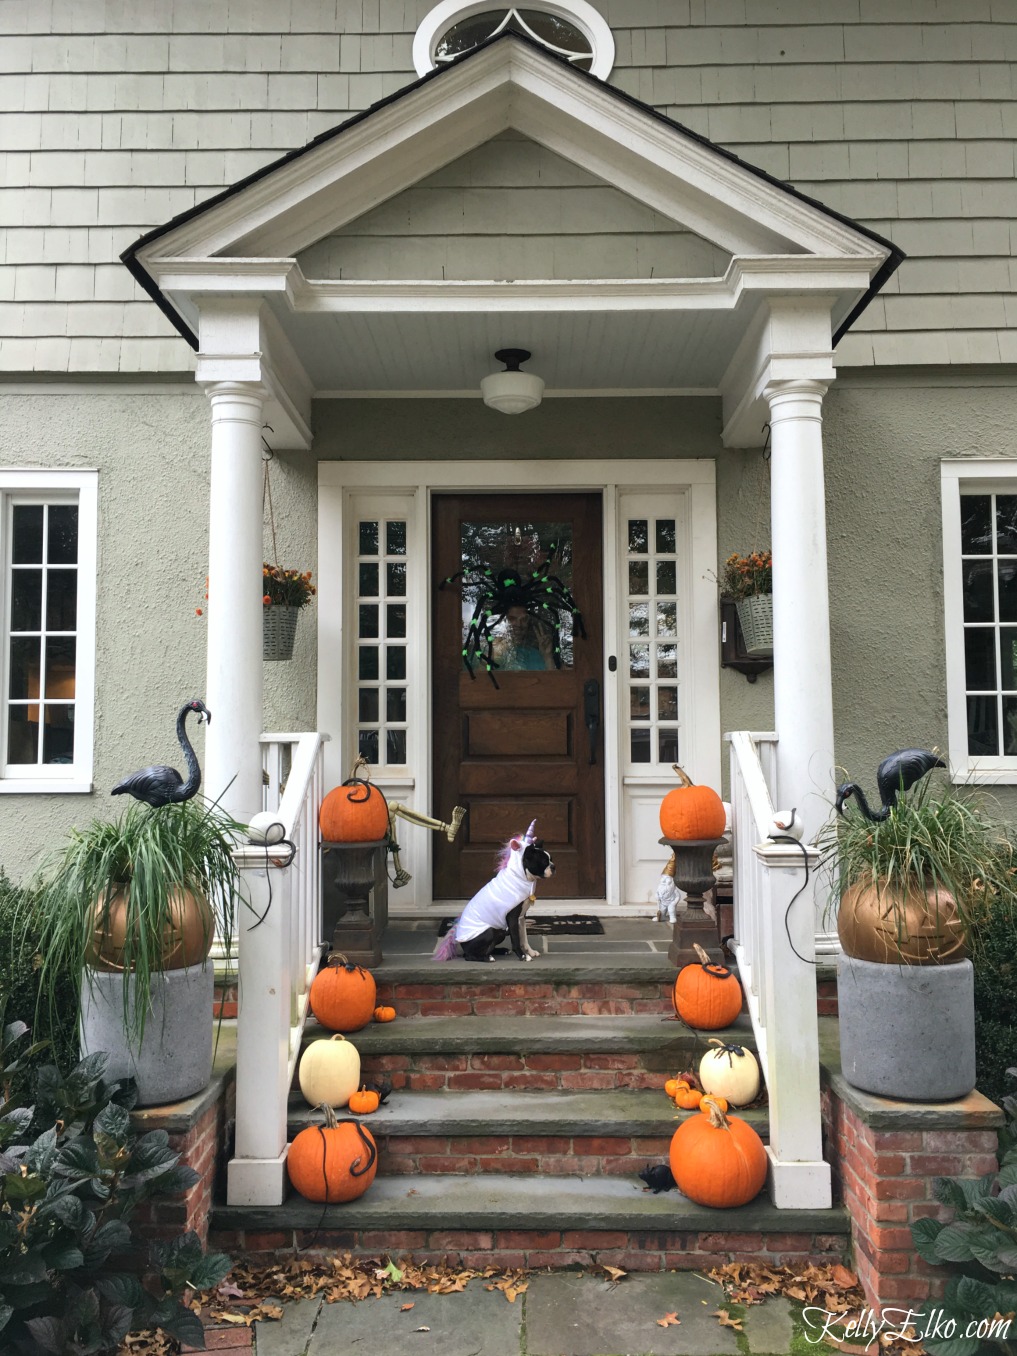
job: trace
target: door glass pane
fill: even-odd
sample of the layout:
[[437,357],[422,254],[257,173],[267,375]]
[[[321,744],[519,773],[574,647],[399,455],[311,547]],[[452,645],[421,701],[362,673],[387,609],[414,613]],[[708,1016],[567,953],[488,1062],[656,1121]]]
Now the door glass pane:
[[377,688],[360,688],[359,693],[359,702],[358,719],[362,722],[373,722],[379,720],[379,693]]
[[390,604],[387,608],[387,634],[389,638],[404,638],[406,634],[406,621],[407,613],[405,604]]
[[378,606],[373,604],[364,604],[359,607],[359,635],[363,638],[377,638],[379,631]]
[[658,554],[667,554],[674,553],[676,549],[676,522],[674,518],[656,520],[656,549]]
[[657,636],[662,637],[674,637],[677,633],[677,605],[673,602],[665,602],[657,604]]
[[387,734],[387,763],[401,764],[406,762],[406,731],[402,729],[388,729]]
[[651,759],[651,730],[647,728],[633,728],[630,733],[630,758],[633,763],[649,763]]
[[391,555],[406,556],[406,521],[390,520],[386,526],[386,533],[387,553]]
[[648,605],[644,603],[630,603],[629,608],[629,636],[635,638],[649,635],[649,624]]
[[368,762],[374,764],[378,763],[378,730],[360,730],[358,736],[358,753],[366,758]]
[[402,681],[406,679],[406,649],[402,646],[389,646],[386,650],[386,678]]
[[630,650],[630,676],[634,678],[646,678],[650,676],[649,669],[649,645],[631,645]]
[[662,721],[676,721],[678,716],[678,707],[677,688],[673,686],[662,686],[657,688],[658,702],[658,718]]
[[364,556],[376,556],[378,552],[379,535],[378,530],[378,523],[374,521],[362,521],[359,525],[359,555]]
[[677,678],[677,647],[673,644],[663,644],[657,646],[657,678]]
[[656,568],[657,586],[657,594],[672,595],[676,593],[676,561],[659,561]]
[[678,742],[678,729],[663,729],[658,730],[658,760],[662,763],[679,763]]
[[460,545],[463,574],[461,589],[463,642],[481,657],[474,662],[483,663],[489,648],[498,672],[573,667],[573,613],[583,602],[572,598],[573,538],[572,523],[462,522]]
[[406,695],[406,689],[389,687],[386,694],[386,716],[389,721],[400,722],[405,722],[407,718]]
[[379,676],[379,654],[377,646],[362,646],[359,651],[359,676],[361,680],[377,680]]
[[648,521],[644,519],[630,519],[628,525],[628,548],[629,554],[646,554],[648,550],[649,537],[648,530]]
[[362,562],[359,567],[359,592],[361,596],[374,597],[378,596],[379,582],[379,568],[377,563],[368,563]]
[[647,561],[630,561],[628,569],[629,579],[629,595],[646,595],[649,590],[649,569]]
[[650,688],[645,686],[632,686],[630,690],[630,716],[633,721],[647,721],[650,717]]

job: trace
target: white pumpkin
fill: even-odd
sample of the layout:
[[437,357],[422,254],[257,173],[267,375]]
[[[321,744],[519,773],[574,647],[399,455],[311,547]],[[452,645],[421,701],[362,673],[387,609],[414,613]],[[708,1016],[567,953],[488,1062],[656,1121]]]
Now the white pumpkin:
[[258,845],[273,845],[282,841],[285,835],[285,830],[283,824],[279,822],[278,815],[269,811],[263,811],[255,814],[251,819],[248,825],[248,838],[251,843]]
[[339,1033],[328,1039],[323,1038],[312,1041],[305,1049],[300,1062],[298,1075],[301,1092],[311,1107],[325,1103],[333,1107],[346,1106],[351,1095],[360,1087],[361,1062],[359,1053],[354,1045]]
[[760,1074],[758,1062],[752,1051],[736,1044],[725,1044],[717,1038],[711,1038],[712,1049],[703,1056],[699,1068],[699,1078],[705,1092],[722,1096],[733,1106],[740,1107],[748,1105],[758,1096],[760,1088]]

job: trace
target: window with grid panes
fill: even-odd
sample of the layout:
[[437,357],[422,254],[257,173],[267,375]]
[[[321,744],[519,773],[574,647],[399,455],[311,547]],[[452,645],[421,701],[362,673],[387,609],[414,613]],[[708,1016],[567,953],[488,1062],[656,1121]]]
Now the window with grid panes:
[[626,586],[628,681],[629,759],[634,764],[669,764],[679,761],[678,671],[678,577],[676,517],[627,517]]
[[960,499],[963,596],[963,632],[968,754],[975,758],[1017,756],[1017,493],[963,492]]
[[357,664],[357,749],[372,765],[405,765],[407,758],[407,525],[405,517],[359,519],[357,530],[355,570],[356,592]]
[[[95,531],[95,473],[12,472],[0,473],[0,666],[4,699],[0,711],[0,781],[5,789],[56,789],[91,775],[92,690],[94,681]],[[88,787],[73,785],[67,789],[84,790]]]

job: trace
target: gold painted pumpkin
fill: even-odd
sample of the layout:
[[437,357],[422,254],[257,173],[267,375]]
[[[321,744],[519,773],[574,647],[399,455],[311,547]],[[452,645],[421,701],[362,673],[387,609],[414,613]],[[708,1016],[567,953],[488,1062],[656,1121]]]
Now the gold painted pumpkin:
[[329,792],[323,800],[319,812],[319,826],[323,842],[357,843],[376,842],[387,837],[389,829],[389,815],[387,803],[383,793],[366,778],[356,776],[358,769],[368,769],[367,761],[362,755],[355,764],[349,779]]
[[[188,891],[173,889],[169,895],[169,925],[163,934],[159,956],[152,959],[152,969],[171,970],[202,964],[209,954],[214,937],[214,916],[207,900]],[[85,959],[87,965],[99,970],[116,972],[123,970],[123,952],[127,936],[130,884],[124,884],[107,901],[98,898],[92,906],[93,932]]]
[[843,891],[837,917],[838,935],[845,955],[875,963],[917,965],[952,964],[965,960],[968,955],[963,926],[953,896],[943,889],[913,887],[903,894],[883,880],[874,883],[870,878],[851,885]]
[[674,765],[682,784],[666,794],[660,808],[660,825],[663,837],[673,841],[714,839],[723,836],[726,823],[726,813],[721,798],[712,788],[702,785],[695,785],[681,768]]
[[298,1079],[301,1092],[310,1105],[345,1106],[360,1084],[361,1060],[355,1046],[339,1033],[331,1037],[314,1040],[304,1050],[298,1070]]
[[313,980],[309,995],[310,1006],[316,1019],[330,1030],[348,1033],[360,1029],[372,1020],[376,1003],[377,987],[373,975],[361,966],[350,963],[344,954],[333,953]]
[[767,1155],[759,1135],[742,1119],[727,1116],[716,1106],[711,1106],[708,1114],[689,1117],[674,1131],[669,1150],[669,1164],[678,1189],[694,1202],[716,1208],[729,1208],[744,1205],[756,1197],[764,1185],[767,1174]]
[[738,1044],[726,1044],[716,1038],[711,1038],[710,1043],[714,1047],[703,1056],[699,1068],[699,1078],[705,1092],[718,1095],[727,1099],[730,1104],[737,1107],[745,1106],[754,1101],[760,1092],[760,1076],[759,1065],[753,1052]]
[[711,962],[707,953],[699,944],[694,944],[700,962],[685,965],[677,976],[672,993],[673,1004],[678,1017],[690,1027],[702,1030],[718,1030],[730,1025],[741,1011],[743,998],[740,982],[727,967]]
[[375,1178],[377,1167],[377,1148],[372,1134],[353,1119],[338,1122],[331,1107],[322,1106],[324,1125],[309,1127],[299,1132],[290,1145],[287,1157],[287,1167],[289,1178],[295,1190],[313,1203],[339,1203],[353,1200],[364,1194]]

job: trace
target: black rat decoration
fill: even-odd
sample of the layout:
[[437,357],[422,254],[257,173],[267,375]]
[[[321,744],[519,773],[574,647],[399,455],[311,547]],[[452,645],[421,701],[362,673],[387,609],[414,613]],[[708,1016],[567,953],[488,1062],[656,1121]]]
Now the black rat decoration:
[[492,568],[461,570],[441,581],[439,589],[461,580],[466,589],[475,593],[477,599],[462,648],[463,662],[471,678],[475,678],[474,666],[482,662],[494,686],[499,688],[494,671],[500,666],[494,655],[494,631],[513,609],[519,609],[527,617],[550,628],[553,638],[550,656],[555,668],[561,669],[561,635],[562,613],[572,617],[576,634],[585,640],[586,634],[580,609],[571,593],[559,576],[550,572],[557,550],[557,543],[550,543],[545,561],[530,574],[517,569],[507,568],[495,573]]

